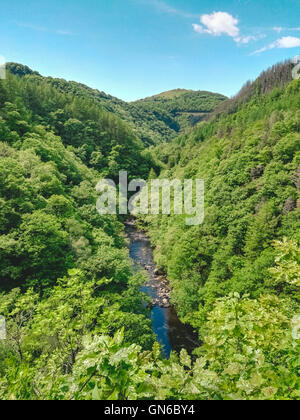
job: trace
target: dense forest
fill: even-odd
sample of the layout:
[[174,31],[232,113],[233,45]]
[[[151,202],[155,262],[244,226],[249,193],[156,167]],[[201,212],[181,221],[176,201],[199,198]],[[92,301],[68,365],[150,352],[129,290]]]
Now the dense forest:
[[88,87],[82,84],[75,82],[68,82],[62,79],[54,79],[50,77],[43,77],[38,73],[25,66],[14,63],[8,63],[7,67],[10,73],[22,77],[26,76],[34,84],[53,87],[60,92],[78,97],[87,99],[95,104],[103,110],[112,113],[122,119],[141,140],[146,145],[151,145],[171,140],[180,134],[188,130],[198,122],[211,114],[227,97],[209,92],[199,91],[190,91],[179,89],[161,94],[153,97],[138,101],[129,103],[121,100],[105,93]]
[[[190,91],[181,89],[165,92],[155,96],[134,102],[130,104],[133,120],[136,125],[142,126],[146,134],[149,126],[153,132],[151,136],[154,143],[168,142],[182,133],[187,132],[200,121],[208,117],[226,100],[225,96],[204,91]],[[147,137],[140,131],[141,138],[148,144]]]
[[[300,398],[299,358],[300,344],[300,206],[300,80],[291,81],[289,75],[290,63],[284,63],[263,74],[257,81],[247,84],[236,98],[229,100],[209,92],[174,91],[129,104],[77,83],[43,77],[26,67],[16,64],[9,65],[6,80],[0,80],[0,219],[0,314],[6,319],[7,339],[0,341],[0,399],[19,400],[153,399],[234,400],[239,399],[296,400]],[[172,289],[172,301],[181,319],[197,331],[202,344],[191,356],[186,350],[165,359],[152,331],[147,298],[140,290],[146,278],[143,271],[134,272],[127,248],[122,219],[116,216],[100,216],[96,211],[96,184],[103,176],[117,180],[119,170],[127,170],[130,178],[150,179],[156,174],[163,178],[200,178],[205,180],[205,220],[203,225],[190,227],[185,225],[185,215],[139,217],[138,224],[150,234],[158,267],[166,272]]]

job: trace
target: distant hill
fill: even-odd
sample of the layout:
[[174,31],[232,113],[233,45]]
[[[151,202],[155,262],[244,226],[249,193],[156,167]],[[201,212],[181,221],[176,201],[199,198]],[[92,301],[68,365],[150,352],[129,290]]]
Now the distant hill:
[[204,91],[196,91],[181,89],[176,89],[131,103],[131,114],[135,116],[135,123],[138,123],[138,118],[146,130],[150,123],[156,144],[160,142],[160,139],[167,141],[171,140],[191,128],[204,119],[207,119],[216,108],[227,99],[225,96],[215,93]]
[[158,144],[164,141],[170,141],[178,135],[184,132],[209,115],[223,102],[227,99],[224,95],[203,91],[196,91],[181,89],[177,89],[161,93],[152,97],[129,103],[80,83],[47,77],[42,76],[28,67],[17,63],[8,63],[7,68],[11,73],[23,77],[30,77],[41,78],[52,86],[64,93],[68,93],[79,97],[88,98],[99,104],[103,109],[116,115],[128,124],[145,145]]
[[193,92],[193,90],[182,89],[178,88],[180,89],[175,89],[160,93],[156,95],[154,95],[148,98],[144,98],[147,99],[159,98],[172,99],[178,97],[188,92]]

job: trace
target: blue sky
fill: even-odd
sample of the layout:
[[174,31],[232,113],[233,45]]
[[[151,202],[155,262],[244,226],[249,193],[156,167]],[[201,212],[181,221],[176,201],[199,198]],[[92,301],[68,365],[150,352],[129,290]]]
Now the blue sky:
[[300,0],[119,0],[26,0],[1,0],[0,29],[0,55],[11,61],[23,63],[45,75],[79,81],[128,101],[152,95],[169,89],[182,88],[220,92],[229,96],[235,94],[246,81],[255,77],[272,64],[300,53]]

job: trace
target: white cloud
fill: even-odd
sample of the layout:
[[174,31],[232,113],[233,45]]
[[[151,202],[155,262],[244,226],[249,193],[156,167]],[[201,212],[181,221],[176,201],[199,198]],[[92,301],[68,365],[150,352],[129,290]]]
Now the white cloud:
[[244,36],[240,35],[239,20],[226,12],[214,12],[211,14],[205,14],[200,17],[201,25],[197,24],[193,24],[193,28],[195,32],[202,34],[208,34],[213,36],[217,36],[226,35],[234,39],[235,42],[239,44],[247,44],[251,41],[256,41],[260,39],[265,37],[265,35],[255,35]]
[[285,30],[284,29],[283,27],[274,27],[272,28],[275,32],[280,33]]
[[283,37],[272,43],[254,52],[252,55],[258,54],[264,52],[268,50],[277,48],[282,49],[286,49],[300,47],[300,38],[289,36],[285,37]]
[[204,34],[205,33],[216,36],[227,35],[234,38],[238,37],[240,32],[238,26],[239,21],[227,12],[214,12],[210,15],[206,14],[201,16],[200,20],[203,26],[197,24],[193,24],[193,27],[196,32]]
[[242,44],[247,44],[251,41],[253,40],[257,40],[257,37],[253,36],[246,36],[244,37],[237,37],[236,36],[235,41]]
[[268,47],[264,47],[255,51],[251,54],[249,55],[256,55],[264,52],[268,50],[269,49]]
[[274,43],[272,44],[272,48],[292,48],[299,47],[300,45],[300,38],[289,36],[285,37],[284,37],[278,40]]
[[272,28],[272,30],[278,33],[280,33],[284,31],[288,32],[295,31],[300,31],[300,27],[290,28],[280,27],[276,27],[276,26]]
[[195,32],[201,33],[201,34],[205,33],[204,29],[201,25],[195,24],[191,25],[193,26]]
[[235,41],[238,43],[243,44],[247,44],[251,41],[257,41],[266,37],[266,35],[262,34],[254,36],[243,36],[235,38]]

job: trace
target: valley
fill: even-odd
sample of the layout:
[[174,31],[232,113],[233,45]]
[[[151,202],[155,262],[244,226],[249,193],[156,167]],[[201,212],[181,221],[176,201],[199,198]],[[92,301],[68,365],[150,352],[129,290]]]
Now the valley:
[[[300,180],[300,80],[292,80],[290,62],[282,62],[265,71],[254,82],[248,82],[236,96],[230,99],[215,93],[177,89],[135,102],[128,103],[79,83],[45,77],[21,64],[9,63],[5,80],[0,81],[0,313],[6,320],[7,340],[0,340],[0,399],[19,400],[299,400],[299,367]],[[120,171],[127,171],[129,180],[142,179],[149,183],[152,179],[203,179],[205,183],[205,220],[201,226],[186,226],[186,214],[137,215],[136,223],[125,226],[126,220],[121,214],[99,215],[96,210],[97,195],[96,186],[101,178],[118,182]]]

